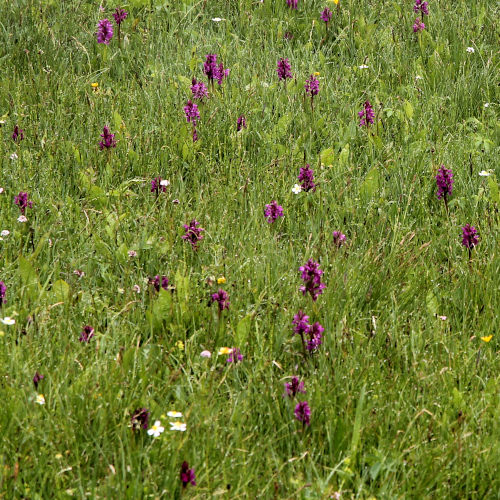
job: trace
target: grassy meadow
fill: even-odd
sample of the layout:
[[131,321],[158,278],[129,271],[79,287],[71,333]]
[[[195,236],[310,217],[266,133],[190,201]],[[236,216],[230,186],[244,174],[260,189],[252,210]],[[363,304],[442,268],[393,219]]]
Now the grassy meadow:
[[[500,499],[500,342],[499,327],[500,289],[498,153],[500,148],[500,32],[498,3],[430,0],[423,30],[415,33],[413,1],[298,0],[297,10],[282,0],[131,0],[119,5],[129,13],[118,29],[112,15],[118,4],[95,0],[13,0],[0,3],[0,232],[0,281],[6,285],[0,328],[0,499],[9,499],[441,499]],[[292,322],[300,310],[324,328],[320,345],[308,352]],[[310,259],[319,263],[325,288],[315,301],[302,291],[301,267]],[[209,97],[198,102],[197,140],[185,114],[193,78],[206,84]],[[209,82],[203,68],[209,53],[231,71],[221,84]],[[453,193],[439,200],[435,178],[441,165],[453,171]],[[314,172],[315,190],[292,192],[300,171],[307,163]],[[109,44],[97,43],[97,24],[106,17],[115,29]],[[478,230],[479,243],[468,250],[462,243],[462,228],[468,223]],[[195,219],[204,230],[191,246],[184,226]],[[285,215],[269,224],[263,211],[275,200]],[[287,397],[285,385],[296,375],[307,392]],[[184,483],[180,475],[183,461],[195,470],[196,485]],[[308,401],[310,424],[296,419],[296,404]],[[288,58],[293,78],[278,79],[277,63]],[[359,126],[366,100],[373,106],[373,124]],[[115,137],[116,147],[99,147],[105,125]],[[311,97],[304,87],[312,74],[319,80],[319,93]],[[212,296],[221,289],[229,296],[222,310]],[[19,193],[27,193],[34,206],[21,207]],[[148,433],[158,420],[165,429],[155,437]],[[333,12],[328,24],[319,17],[326,6]],[[159,177],[170,182],[152,191],[152,181]],[[345,241],[335,245],[333,231],[343,232]],[[155,276],[168,278],[168,285],[155,287]],[[243,115],[246,127],[236,125]]]

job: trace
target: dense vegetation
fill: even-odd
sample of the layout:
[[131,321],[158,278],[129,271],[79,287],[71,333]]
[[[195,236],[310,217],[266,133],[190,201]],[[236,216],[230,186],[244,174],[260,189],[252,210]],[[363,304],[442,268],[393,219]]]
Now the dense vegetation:
[[[498,498],[500,492],[498,313],[500,306],[497,158],[500,145],[498,11],[496,3],[431,0],[427,15],[415,13],[413,2],[298,0],[296,10],[292,0],[132,0],[120,6],[129,14],[118,24],[113,17],[117,4],[85,0],[14,0],[0,3],[0,159],[1,298],[0,381],[0,499],[85,498],[250,498],[303,499]],[[438,198],[441,166],[452,171],[454,184]],[[105,17],[113,25],[113,37],[98,43],[97,26]],[[224,64],[214,79],[207,78],[208,54]],[[209,98],[194,99],[192,78],[205,84]],[[461,240],[466,223],[478,230],[477,239]],[[306,164],[313,170],[315,188],[307,185]],[[327,6],[333,15],[325,22],[320,16]],[[303,382],[305,394],[289,384]],[[426,26],[414,28],[417,16]]]

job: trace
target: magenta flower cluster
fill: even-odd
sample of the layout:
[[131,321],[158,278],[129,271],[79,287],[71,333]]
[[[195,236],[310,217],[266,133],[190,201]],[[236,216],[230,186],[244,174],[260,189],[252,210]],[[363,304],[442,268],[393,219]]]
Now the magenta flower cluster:
[[190,223],[183,225],[185,230],[185,234],[181,238],[188,242],[192,245],[193,250],[197,250],[197,245],[203,238],[202,232],[204,231],[204,228],[197,227],[201,224],[194,219],[192,219]]
[[319,267],[319,263],[309,259],[305,265],[300,267],[299,269],[301,272],[301,278],[304,282],[304,285],[300,287],[300,291],[302,292],[304,296],[308,293],[311,295],[313,301],[316,301],[319,295],[323,293],[323,291],[327,286],[321,282],[321,278],[323,271]]
[[189,484],[196,486],[196,479],[194,466],[193,468],[189,468],[189,465],[187,461],[183,461],[181,468],[180,477],[183,487],[184,488]]
[[16,124],[14,127],[13,133],[12,135],[12,139],[16,142],[20,141],[24,139],[24,131]]
[[132,429],[134,430],[147,429],[150,416],[150,411],[146,408],[137,408],[133,413],[131,419]]
[[301,168],[298,177],[299,183],[300,181],[302,190],[308,192],[308,191],[315,192],[316,190],[316,185],[314,182],[314,171],[311,169],[309,164],[306,164],[306,166]]
[[[110,20],[106,18],[99,21],[97,26],[97,30],[96,34],[98,43],[108,45],[114,34],[113,29],[113,25]],[[127,18],[128,14],[124,9],[118,7],[112,15],[118,27],[118,33],[120,36],[120,26],[123,21]]]
[[192,80],[192,84],[191,89],[193,99],[198,100],[201,102],[206,98],[209,98],[208,90],[204,83],[193,78]]
[[447,169],[442,164],[436,176],[436,181],[438,188],[437,195],[438,199],[446,198],[447,196],[451,196],[453,188],[453,182],[454,184],[452,169]]
[[365,126],[369,127],[369,124],[374,124],[374,119],[375,115],[372,107],[369,101],[368,99],[363,105],[363,110],[357,113],[360,118],[360,122],[359,127]]
[[19,207],[21,214],[24,215],[27,208],[32,208],[33,204],[33,201],[29,200],[29,196],[27,192],[20,192],[19,195],[15,196],[14,199],[15,204]]
[[291,67],[288,59],[284,59],[282,58],[278,60],[277,67],[277,72],[279,80],[279,81],[283,80],[290,79],[292,78]]
[[323,21],[327,24],[328,24],[332,16],[332,12],[330,11],[328,7],[327,7],[321,12],[320,19]]
[[208,54],[204,63],[204,73],[207,77],[210,83],[213,83],[216,79],[219,85],[221,85],[223,81],[229,74],[230,69],[224,69],[224,66],[222,62],[217,64],[217,54]]
[[225,309],[229,309],[230,302],[229,301],[229,295],[223,289],[219,289],[218,292],[215,293],[211,295],[212,303],[215,302],[219,303],[218,304],[219,310],[221,312]]
[[305,347],[309,352],[316,350],[322,343],[322,336],[324,329],[322,325],[318,322],[309,325],[309,316],[306,315],[300,310],[294,317],[292,324],[295,325],[294,334],[299,334]]
[[99,143],[100,150],[115,148],[117,143],[115,139],[115,134],[111,134],[111,132],[108,126],[104,126],[103,129],[103,133],[99,136],[103,139]]
[[309,79],[305,82],[304,88],[305,88],[307,94],[310,94],[312,98],[319,93],[319,82],[314,75],[310,75]]
[[5,304],[7,302],[6,298],[6,294],[7,288],[4,282],[2,281],[0,281],[0,305],[3,304]]
[[84,326],[79,339],[80,342],[87,342],[87,344],[94,335],[94,328],[88,325]]
[[422,32],[426,27],[423,21],[425,15],[429,15],[428,5],[428,1],[419,0],[415,0],[415,4],[413,8],[414,12],[418,15],[414,23],[413,28],[414,33]]
[[283,209],[281,205],[278,205],[276,201],[274,199],[271,203],[265,206],[265,210],[264,214],[267,219],[268,224],[269,223],[274,223],[278,218],[279,217],[284,217]]
[[161,176],[154,178],[151,182],[151,191],[152,193],[156,193],[157,196],[161,192],[166,192],[167,186],[161,184],[162,180]]
[[158,293],[160,290],[160,288],[166,291],[168,291],[168,287],[169,281],[167,277],[165,276],[156,275],[153,280],[152,282],[153,286]]
[[297,10],[298,6],[298,0],[286,0],[287,5],[293,10]]
[[478,232],[475,227],[467,224],[462,228],[462,245],[471,250],[478,244],[479,240],[478,236]]

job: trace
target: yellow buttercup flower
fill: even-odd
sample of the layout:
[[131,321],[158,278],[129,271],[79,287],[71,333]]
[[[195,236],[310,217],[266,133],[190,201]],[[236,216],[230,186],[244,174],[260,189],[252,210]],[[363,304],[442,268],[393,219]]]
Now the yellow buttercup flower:
[[314,72],[314,76],[320,76],[320,72]]
[[219,350],[219,355],[230,354],[232,353],[232,348],[225,347],[221,347]]
[[488,335],[490,336],[481,337],[482,340],[486,342],[488,342],[492,339],[492,335]]
[[93,83],[92,82],[91,87],[95,89],[98,88],[99,84],[97,83]]
[[226,282],[226,280],[224,276],[221,277],[217,279],[217,283],[220,285],[221,284],[225,284]]
[[333,0],[333,2],[337,5],[339,2],[339,0]]

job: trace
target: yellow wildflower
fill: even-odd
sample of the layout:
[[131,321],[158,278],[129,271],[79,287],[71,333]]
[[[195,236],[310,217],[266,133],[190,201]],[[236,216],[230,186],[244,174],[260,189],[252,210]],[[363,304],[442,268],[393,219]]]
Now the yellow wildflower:
[[221,347],[219,350],[219,355],[230,354],[232,353],[232,348],[225,347]]
[[492,339],[492,335],[488,335],[490,336],[481,337],[482,340],[486,342],[488,342]]
[[225,284],[226,282],[226,280],[224,276],[221,277],[217,279],[217,283],[220,285],[221,284]]

